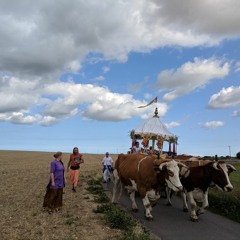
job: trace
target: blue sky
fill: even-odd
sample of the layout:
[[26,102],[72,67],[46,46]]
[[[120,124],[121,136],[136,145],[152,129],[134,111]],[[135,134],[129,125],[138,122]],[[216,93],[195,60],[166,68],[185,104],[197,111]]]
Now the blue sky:
[[[131,144],[129,132],[136,128],[153,115],[156,106],[161,120],[167,127],[169,131],[178,136],[178,150],[179,154],[233,156],[240,151],[240,54],[240,4],[239,0],[219,1],[156,0],[104,1],[91,0],[53,1],[42,0],[34,3],[30,0],[18,1],[0,0],[0,34],[0,150],[61,151],[71,152],[73,147],[77,145],[82,153],[116,153],[127,152]],[[158,102],[140,110],[137,106],[146,104],[157,96]]]

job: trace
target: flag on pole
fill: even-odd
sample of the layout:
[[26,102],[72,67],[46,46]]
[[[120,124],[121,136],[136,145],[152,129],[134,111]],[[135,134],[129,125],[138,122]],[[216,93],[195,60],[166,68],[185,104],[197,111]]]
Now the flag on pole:
[[156,103],[157,102],[157,98],[156,96],[153,100],[146,105],[137,107],[138,108],[143,108],[148,106],[152,104],[152,103]]

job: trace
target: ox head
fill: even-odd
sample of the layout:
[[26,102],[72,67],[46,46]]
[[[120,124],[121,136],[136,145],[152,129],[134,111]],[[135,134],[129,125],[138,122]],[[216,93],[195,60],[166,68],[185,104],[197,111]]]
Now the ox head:
[[[166,182],[168,187],[173,190],[176,191],[182,191],[183,189],[183,187],[180,181],[179,175],[180,175],[179,163],[174,160],[170,160],[166,161],[162,161],[164,162],[155,161],[159,163],[155,165],[155,169],[157,166],[160,175],[164,176]],[[184,165],[182,164],[180,164],[180,165]],[[185,167],[187,168],[186,165]]]
[[216,162],[212,163],[213,171],[212,179],[215,184],[219,189],[229,192],[233,190],[233,187],[229,179],[229,174],[234,171],[236,171],[236,169],[231,164],[227,164],[223,161],[218,161],[220,162]]

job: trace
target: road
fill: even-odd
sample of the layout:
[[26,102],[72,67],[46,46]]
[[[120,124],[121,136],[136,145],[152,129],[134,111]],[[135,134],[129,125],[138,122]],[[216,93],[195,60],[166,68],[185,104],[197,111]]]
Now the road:
[[[173,196],[172,199],[173,206],[171,207],[166,206],[166,199],[162,198],[159,200],[157,205],[153,209],[152,216],[153,214],[154,219],[153,221],[149,221],[145,219],[144,214],[144,208],[141,200],[139,196],[136,197],[136,200],[139,210],[137,213],[131,212],[131,201],[124,190],[119,203],[119,204],[134,217],[140,222],[155,235],[159,237],[162,240],[178,240],[182,239],[187,240],[240,240],[240,224],[232,221],[226,218],[216,214],[207,211],[202,215],[199,216],[199,222],[194,223],[190,221],[190,214],[182,211],[182,202],[180,198],[176,196]],[[112,183],[103,184],[106,190],[108,190],[110,197],[112,192]]]

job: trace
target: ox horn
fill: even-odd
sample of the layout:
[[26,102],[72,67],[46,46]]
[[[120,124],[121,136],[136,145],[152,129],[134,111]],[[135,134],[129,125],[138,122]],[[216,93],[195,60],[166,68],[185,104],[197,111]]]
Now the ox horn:
[[231,172],[236,171],[236,169],[233,165],[229,164],[226,164],[227,167],[230,173]]
[[166,167],[167,163],[168,162],[163,162],[165,163],[161,163],[159,166],[159,169],[162,170],[163,170],[163,167]]
[[219,170],[217,166],[218,164],[218,162],[214,162],[212,165],[214,169]]
[[154,167],[159,167],[159,166],[161,163],[161,161],[157,159],[156,159],[153,161]]
[[183,164],[185,163],[178,162],[177,163],[179,167],[183,167],[188,168],[187,165]]
[[189,176],[190,172],[189,167],[182,163],[178,162],[178,165],[180,169],[180,176],[186,177],[185,178]]

